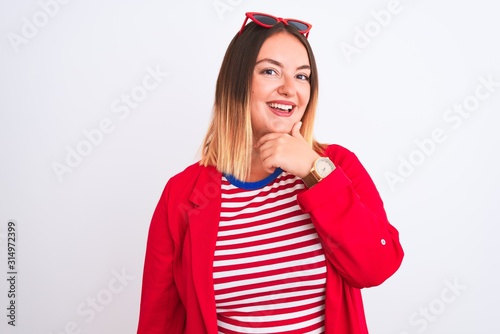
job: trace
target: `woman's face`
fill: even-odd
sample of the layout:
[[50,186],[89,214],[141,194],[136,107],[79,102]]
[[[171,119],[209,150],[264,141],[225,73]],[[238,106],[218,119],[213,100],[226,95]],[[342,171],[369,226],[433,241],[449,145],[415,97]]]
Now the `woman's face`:
[[265,40],[258,54],[251,85],[252,91],[250,98],[251,116],[252,127],[255,141],[267,133],[290,133],[293,125],[301,120],[309,101],[310,95],[310,85],[309,78],[311,73],[309,59],[306,49],[296,37],[287,33],[278,33]]

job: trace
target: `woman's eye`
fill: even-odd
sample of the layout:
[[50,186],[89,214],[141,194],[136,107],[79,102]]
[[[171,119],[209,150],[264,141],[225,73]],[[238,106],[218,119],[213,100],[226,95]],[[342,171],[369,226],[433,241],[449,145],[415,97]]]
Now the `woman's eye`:
[[264,74],[269,75],[277,75],[277,72],[275,70],[271,69],[265,69],[261,72]]
[[300,80],[308,81],[309,79],[309,77],[308,76],[303,74],[299,74],[298,76],[297,74],[297,78]]

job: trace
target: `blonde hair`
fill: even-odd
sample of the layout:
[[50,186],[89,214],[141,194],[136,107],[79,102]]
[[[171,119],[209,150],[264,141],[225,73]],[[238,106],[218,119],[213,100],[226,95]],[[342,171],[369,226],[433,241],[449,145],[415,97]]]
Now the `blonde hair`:
[[216,167],[219,172],[232,175],[239,180],[245,181],[250,174],[253,144],[250,110],[250,91],[252,76],[258,53],[265,40],[276,33],[285,32],[293,35],[303,44],[307,51],[311,67],[310,84],[311,89],[309,102],[302,120],[301,134],[314,150],[320,154],[324,151],[325,145],[318,143],[313,136],[313,131],[318,95],[318,79],[317,68],[313,52],[306,38],[294,28],[280,23],[269,29],[261,27],[252,22],[246,26],[241,35],[237,34],[229,45],[223,60],[217,81],[212,119],[201,148],[201,165],[206,166],[211,165]]

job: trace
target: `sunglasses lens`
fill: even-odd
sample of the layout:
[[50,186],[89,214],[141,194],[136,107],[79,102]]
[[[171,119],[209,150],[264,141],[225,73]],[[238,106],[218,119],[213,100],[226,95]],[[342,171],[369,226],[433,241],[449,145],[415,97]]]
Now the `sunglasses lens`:
[[267,16],[261,15],[254,15],[255,20],[256,20],[262,24],[272,26],[277,23],[277,20],[275,18]]
[[299,30],[299,32],[302,32],[307,30],[308,28],[309,27],[305,24],[301,22],[290,20],[288,22],[289,25],[293,26]]
[[283,22],[284,24],[292,26],[297,29],[300,33],[305,34],[306,39],[311,28],[311,25],[307,23],[293,19],[288,19],[278,18],[268,14],[259,13],[251,12],[246,12],[246,18],[240,30],[239,34],[241,35],[245,27],[247,20],[250,19],[262,27],[266,28],[270,28],[274,26],[279,22]]

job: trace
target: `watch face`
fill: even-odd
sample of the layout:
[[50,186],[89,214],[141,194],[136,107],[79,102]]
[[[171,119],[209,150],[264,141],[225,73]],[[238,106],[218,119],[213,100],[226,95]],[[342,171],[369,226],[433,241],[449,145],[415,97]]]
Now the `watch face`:
[[323,178],[330,174],[334,169],[335,168],[332,162],[328,158],[324,158],[322,159],[318,159],[315,170],[321,178]]

